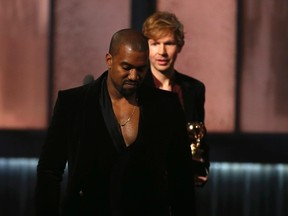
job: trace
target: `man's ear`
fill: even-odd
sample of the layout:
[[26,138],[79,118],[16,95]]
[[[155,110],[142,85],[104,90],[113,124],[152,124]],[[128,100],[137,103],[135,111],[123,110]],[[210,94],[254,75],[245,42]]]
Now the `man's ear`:
[[108,69],[110,69],[112,64],[112,55],[109,53],[107,53],[105,57],[106,61],[106,66],[107,64]]

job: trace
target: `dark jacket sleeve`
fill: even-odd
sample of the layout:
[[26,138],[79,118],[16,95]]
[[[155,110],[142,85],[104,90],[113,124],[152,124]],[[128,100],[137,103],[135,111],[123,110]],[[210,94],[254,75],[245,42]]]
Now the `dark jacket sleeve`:
[[[186,121],[191,122],[196,121],[205,123],[205,99],[206,89],[204,83],[194,78],[178,73],[177,74],[181,84],[184,96],[185,111]],[[204,163],[195,161],[192,161],[194,168],[195,166],[195,171],[197,175],[206,176],[210,166],[209,150],[209,146],[207,142],[205,136],[201,141],[201,147],[203,151],[202,156],[204,160]]]
[[[210,166],[210,159],[209,155],[210,151],[209,146],[206,140],[206,136],[205,135],[201,142],[201,148],[203,149],[203,153],[202,155],[204,160],[204,164],[198,164],[199,170],[199,174],[204,176],[207,174],[208,174]],[[201,86],[198,97],[197,96],[198,102],[198,106],[197,108],[201,118],[200,121],[204,123],[205,125],[205,111],[204,107],[205,103],[205,88],[204,84],[201,84]],[[207,128],[205,129],[207,130]],[[207,131],[206,132],[207,135]]]
[[169,181],[170,189],[172,193],[171,206],[172,215],[178,216],[182,216],[187,215],[191,216],[195,215],[194,178],[191,163],[191,153],[189,140],[188,135],[186,128],[186,123],[185,119],[184,114],[179,101],[176,96],[175,102],[170,102],[170,107],[174,108],[171,110],[172,116],[170,116],[171,120],[171,130],[173,130],[172,134],[175,133],[170,151],[169,163]]
[[37,178],[35,196],[36,214],[37,216],[44,215],[55,216],[59,215],[60,189],[62,178],[66,164],[67,158],[67,151],[65,139],[67,127],[66,126],[66,117],[65,108],[62,102],[61,96],[61,92],[59,92],[57,101],[56,102],[51,122],[49,127],[47,131],[46,137],[38,163],[37,168]]

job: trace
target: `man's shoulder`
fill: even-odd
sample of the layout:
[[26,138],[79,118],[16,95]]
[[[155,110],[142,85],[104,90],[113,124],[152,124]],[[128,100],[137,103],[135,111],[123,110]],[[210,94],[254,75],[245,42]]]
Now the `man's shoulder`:
[[76,86],[71,88],[63,89],[58,91],[57,99],[61,101],[62,104],[71,105],[75,106],[76,107],[84,102],[89,98],[98,96],[98,85],[96,80],[90,83],[83,85]]
[[198,79],[197,79],[194,77],[181,73],[177,71],[175,73],[175,78],[177,83],[181,86],[185,88],[201,89],[205,89],[205,84],[201,81]]
[[92,90],[97,89],[102,81],[107,75],[107,71],[106,71],[100,75],[97,79],[93,80],[90,82],[86,84],[80,85],[73,87],[64,89],[57,91],[62,95],[64,95],[68,97],[70,96],[73,97],[78,95],[81,96],[87,92],[91,91]]
[[78,94],[81,97],[82,94],[87,90],[89,85],[90,85],[92,84],[87,84],[85,85],[77,86],[65,89],[59,90],[58,93],[59,95],[70,98],[75,98]]
[[186,74],[184,74],[180,72],[176,71],[175,74],[176,79],[181,80],[179,81],[184,81],[192,84],[203,85],[205,84],[200,80],[193,77]]

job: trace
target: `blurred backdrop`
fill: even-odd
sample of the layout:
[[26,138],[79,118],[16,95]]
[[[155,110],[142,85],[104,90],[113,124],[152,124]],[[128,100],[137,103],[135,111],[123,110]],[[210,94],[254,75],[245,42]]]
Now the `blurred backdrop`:
[[211,166],[210,179],[205,187],[197,189],[199,216],[224,216],[228,215],[241,216],[287,216],[288,187],[285,183],[288,179],[288,77],[288,2],[284,0],[205,0],[121,0],[57,0],[0,0],[0,215],[34,215],[33,198],[37,160],[44,138],[58,91],[64,89],[82,85],[85,75],[97,77],[106,70],[104,58],[107,51],[112,34],[119,29],[131,27],[141,30],[142,24],[146,17],[157,10],[166,10],[175,13],[184,24],[185,34],[185,45],[178,57],[176,68],[180,71],[203,81],[206,86],[206,126],[208,130],[207,139],[211,149]]

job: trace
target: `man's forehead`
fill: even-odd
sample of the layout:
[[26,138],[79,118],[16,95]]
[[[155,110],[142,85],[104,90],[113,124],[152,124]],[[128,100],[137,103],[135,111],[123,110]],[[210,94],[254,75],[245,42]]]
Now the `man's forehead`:
[[137,48],[139,47],[132,46],[128,44],[123,44],[119,46],[118,53],[117,55],[132,55],[143,54],[148,53],[148,50],[144,50]]
[[156,42],[158,42],[162,41],[160,42],[170,41],[174,41],[176,40],[174,35],[172,34],[168,34],[160,37],[148,39],[148,42],[154,42],[152,41]]
[[148,51],[148,48],[146,51],[146,49],[144,50],[142,45],[141,44],[137,44],[121,43],[123,44],[119,44],[118,52],[122,53],[120,52],[134,53],[138,52],[140,53],[144,53]]

